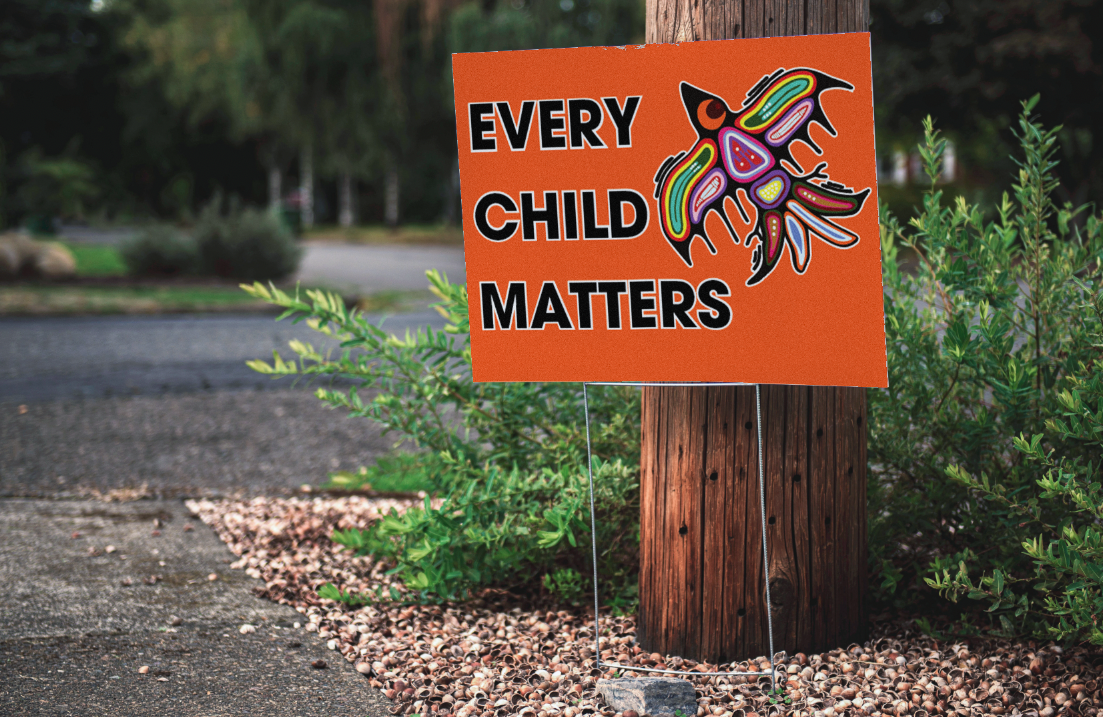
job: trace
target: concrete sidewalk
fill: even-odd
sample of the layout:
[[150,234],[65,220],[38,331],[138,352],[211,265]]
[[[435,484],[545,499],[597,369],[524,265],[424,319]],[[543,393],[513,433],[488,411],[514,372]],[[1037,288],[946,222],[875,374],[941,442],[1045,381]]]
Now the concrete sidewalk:
[[[293,625],[307,622],[293,609],[252,596],[251,587],[260,584],[228,566],[235,558],[213,533],[178,501],[140,501],[122,504],[87,501],[43,501],[12,499],[0,503],[0,715],[270,716],[383,717],[390,704],[338,654],[325,648],[317,636]],[[241,634],[243,624],[255,625],[256,633]]]

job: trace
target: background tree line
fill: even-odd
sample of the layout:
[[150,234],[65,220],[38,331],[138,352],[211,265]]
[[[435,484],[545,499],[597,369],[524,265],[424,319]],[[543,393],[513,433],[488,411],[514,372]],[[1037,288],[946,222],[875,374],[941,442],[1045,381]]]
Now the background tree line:
[[[377,0],[367,3],[345,0],[6,0],[0,20],[0,224],[11,227],[42,215],[123,220],[149,216],[188,220],[217,190],[257,205],[297,198],[305,217],[327,222],[454,222],[458,216],[458,183],[449,55],[453,52],[632,43],[643,39],[643,0]],[[879,149],[915,145],[921,117],[931,113],[957,145],[967,171],[959,189],[972,194],[1002,190],[1013,139],[1008,129],[1022,99],[1042,92],[1041,115],[1048,124],[1063,124],[1061,176],[1068,200],[1093,201],[1103,198],[1099,167],[1103,152],[1100,113],[1103,67],[1095,37],[1103,37],[1100,4],[1086,0],[984,0],[973,2],[871,0]]]

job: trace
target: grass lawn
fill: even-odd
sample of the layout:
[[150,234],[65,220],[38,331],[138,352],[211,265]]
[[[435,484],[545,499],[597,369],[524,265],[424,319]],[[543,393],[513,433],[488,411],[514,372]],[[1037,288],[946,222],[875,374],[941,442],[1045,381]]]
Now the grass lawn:
[[317,226],[305,232],[303,238],[307,241],[327,241],[382,245],[392,244],[409,245],[429,245],[462,246],[463,239],[461,229],[457,226],[433,225],[404,225],[393,230],[383,225],[369,225],[346,228],[335,226]]
[[[141,314],[224,311],[277,311],[274,307],[248,296],[234,282],[218,283],[196,278],[193,284],[179,280],[159,282],[152,279],[127,279],[126,267],[116,246],[69,242],[61,242],[72,252],[77,264],[77,281],[60,283],[34,282],[0,283],[0,316],[108,314]],[[359,310],[368,313],[398,313],[423,310],[436,299],[427,291],[385,291],[347,299]],[[432,228],[400,229],[400,236],[411,237],[435,236]],[[358,228],[368,236],[376,236],[370,228]],[[409,244],[421,243],[421,239],[410,239]],[[284,290],[293,291],[294,287],[283,286]]]
[[248,296],[236,286],[222,285],[159,285],[111,286],[34,283],[30,284],[0,285],[0,315],[144,314],[167,312],[244,311],[267,310],[267,305]]
[[[57,284],[33,282],[34,283],[0,284],[0,316],[179,313],[184,312],[269,311],[276,313],[278,309],[262,301],[253,299],[234,284],[193,284],[179,283],[105,284],[67,283]],[[387,291],[348,300],[359,310],[368,313],[399,313],[423,310],[436,299],[427,291],[408,292]],[[293,292],[295,287],[282,287]]]
[[125,276],[127,272],[126,266],[117,248],[109,245],[88,244],[69,242],[62,242],[67,249],[72,253],[76,261],[78,277],[102,277]]

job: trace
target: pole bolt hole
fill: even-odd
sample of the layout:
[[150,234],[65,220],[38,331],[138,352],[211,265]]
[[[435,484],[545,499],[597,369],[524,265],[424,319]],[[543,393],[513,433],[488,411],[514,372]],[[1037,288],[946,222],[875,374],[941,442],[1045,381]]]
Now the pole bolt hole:
[[744,424],[745,429],[750,430],[754,427],[753,426],[752,422],[748,421]]
[[799,483],[801,480],[801,474],[797,473],[792,476],[793,483]]
[[822,437],[824,433],[824,429],[822,427],[817,429],[816,434],[817,437]]
[[852,475],[853,473],[853,466],[848,466],[847,473],[848,475]]
[[832,521],[831,517],[826,517],[825,520],[825,525],[830,525]]
[[716,471],[712,471],[709,476],[709,481],[714,481],[718,480],[718,472]]
[[745,608],[739,608],[737,611],[737,616],[739,617],[743,617],[747,614]]
[[772,516],[770,516],[768,520],[768,524],[772,525],[776,524],[776,517]]
[[688,527],[684,525],[682,525],[679,529],[679,534],[685,536],[688,532]]

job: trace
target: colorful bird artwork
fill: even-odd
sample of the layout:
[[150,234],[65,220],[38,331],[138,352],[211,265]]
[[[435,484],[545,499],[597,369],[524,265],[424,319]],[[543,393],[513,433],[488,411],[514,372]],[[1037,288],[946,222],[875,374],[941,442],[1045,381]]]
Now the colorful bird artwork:
[[[821,125],[833,138],[837,134],[820,105],[821,93],[833,89],[854,90],[851,84],[813,69],[800,68],[788,70],[782,69],[762,78],[750,91],[739,110],[732,110],[721,98],[682,81],[680,89],[686,113],[699,138],[689,151],[666,158],[655,176],[655,193],[663,235],[686,264],[692,267],[691,244],[699,236],[714,255],[717,249],[705,229],[705,221],[710,212],[718,213],[737,245],[743,242],[726,214],[725,199],[730,196],[745,222],[753,227],[745,241],[749,248],[757,238],[752,254],[752,271],[746,286],[756,286],[775,270],[787,248],[794,271],[802,275],[809,266],[812,236],[835,247],[847,248],[857,244],[859,237],[832,219],[859,214],[871,189],[855,191],[829,179],[825,161],[806,174],[791,153],[794,142],[803,142],[819,156],[823,152],[808,133],[812,123]],[[756,210],[754,222],[747,215],[745,205]]]

